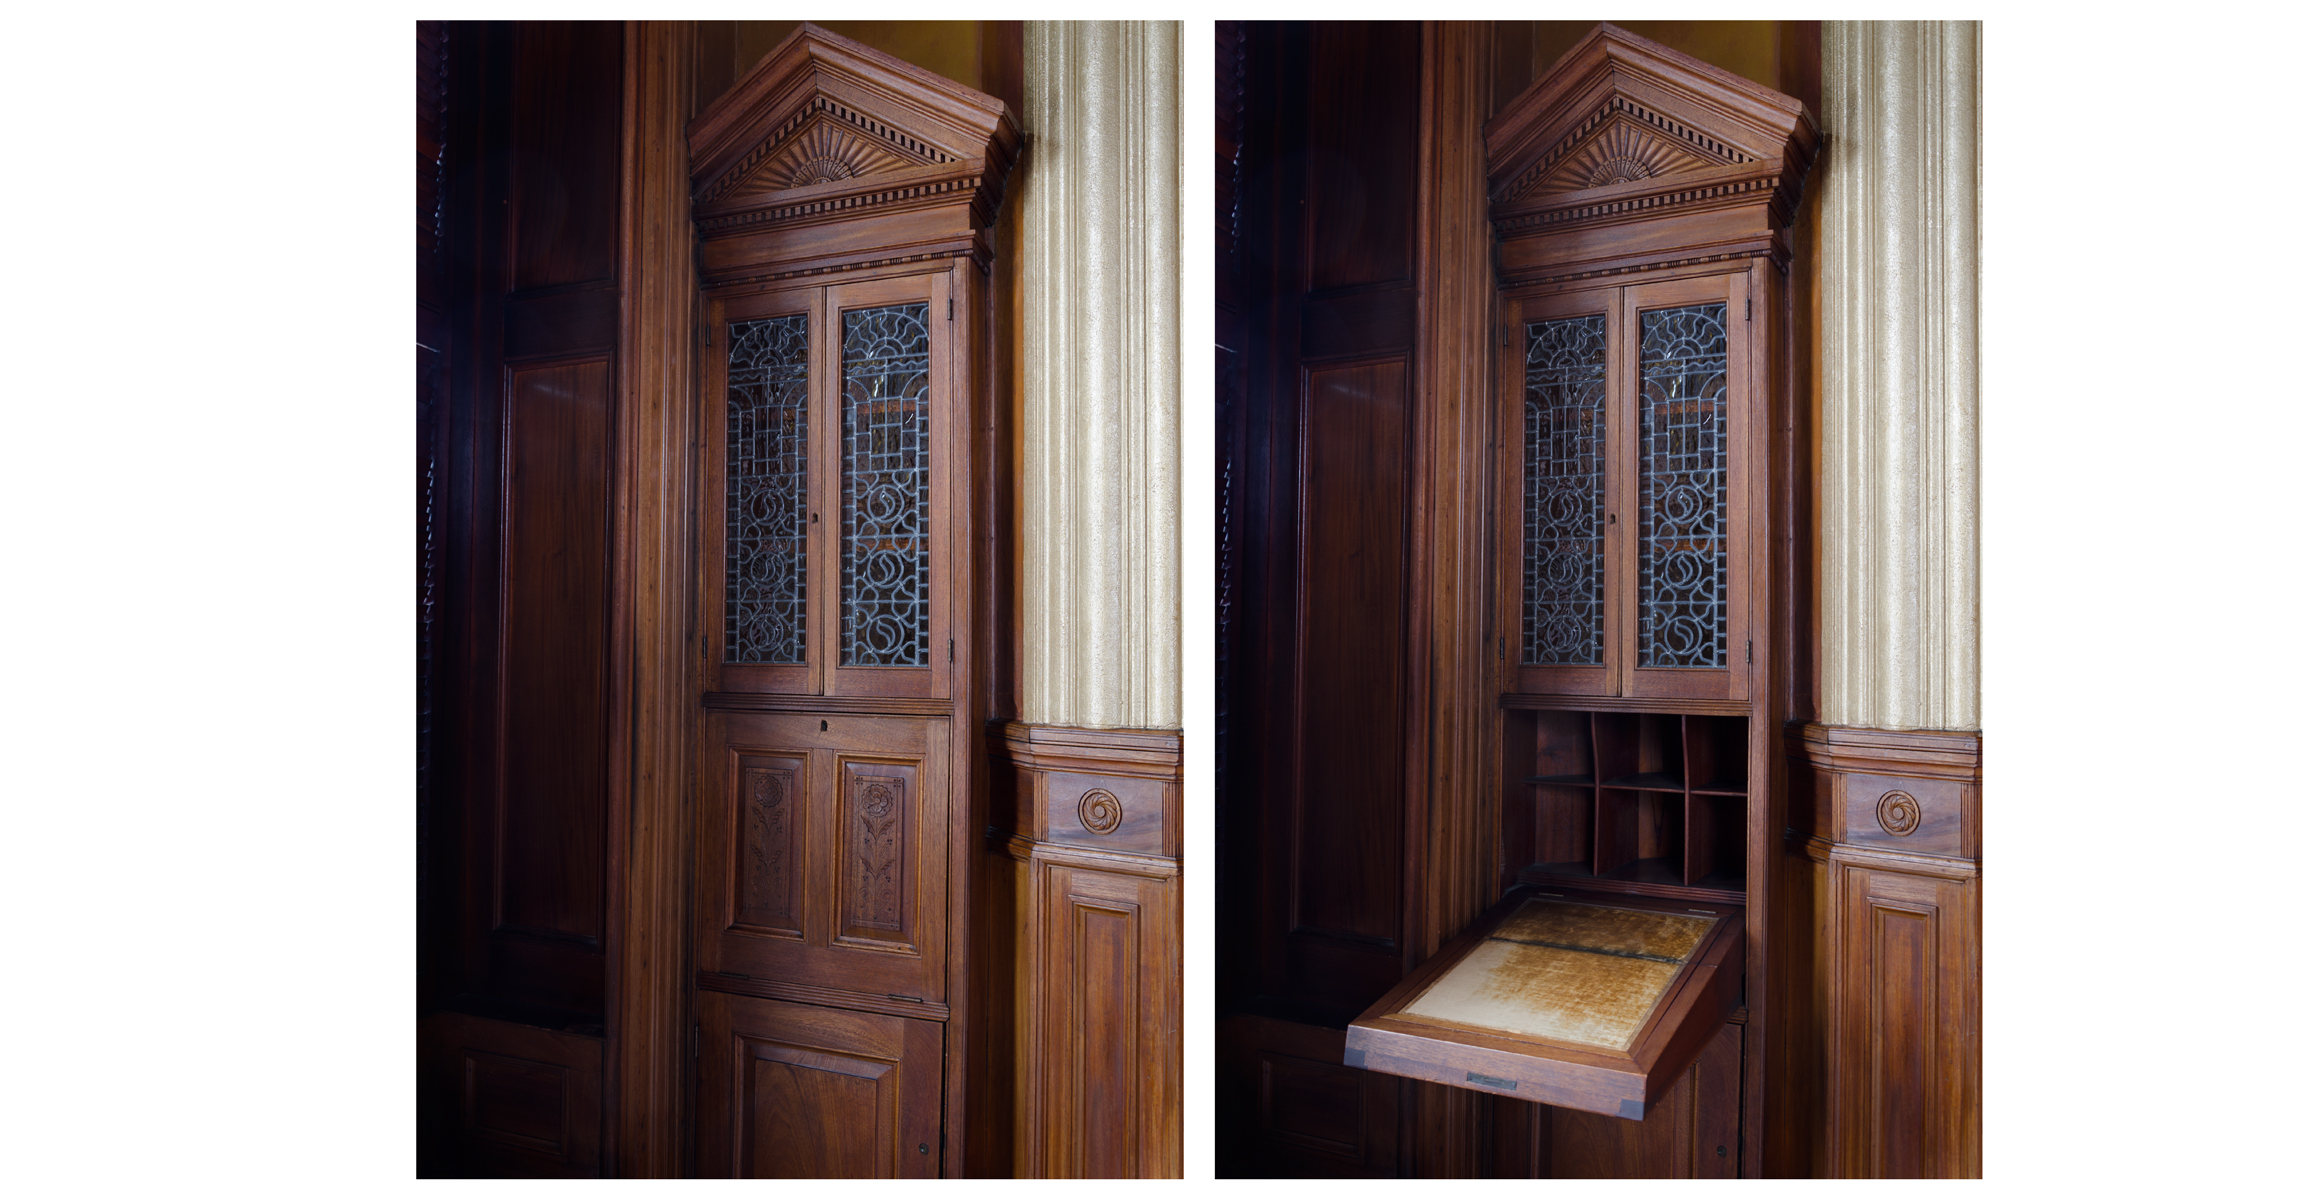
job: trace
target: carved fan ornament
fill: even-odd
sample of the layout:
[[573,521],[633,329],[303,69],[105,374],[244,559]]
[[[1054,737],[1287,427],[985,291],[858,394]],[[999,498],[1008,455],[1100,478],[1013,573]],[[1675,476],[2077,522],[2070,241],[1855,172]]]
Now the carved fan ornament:
[[829,105],[821,105],[826,111],[815,114],[795,133],[772,144],[764,163],[743,175],[722,193],[728,203],[738,203],[796,188],[948,162],[951,156],[937,152],[922,154],[908,152],[829,111]]
[[1532,195],[1551,195],[1687,172],[1726,163],[1724,158],[1700,153],[1685,143],[1650,128],[1642,128],[1626,119],[1613,119],[1536,182]]

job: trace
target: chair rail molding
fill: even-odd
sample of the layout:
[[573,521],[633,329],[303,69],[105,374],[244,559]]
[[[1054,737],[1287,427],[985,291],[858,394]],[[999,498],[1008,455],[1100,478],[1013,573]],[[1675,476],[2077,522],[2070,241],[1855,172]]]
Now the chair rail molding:
[[1026,722],[1096,728],[1176,729],[1180,724],[1179,490],[1180,392],[1179,255],[1181,37],[1179,22],[1027,22],[1024,33],[1024,125],[1030,140],[1019,174],[1022,315],[1020,512],[1021,712]]
[[1979,730],[1979,360],[1980,30],[1977,22],[1824,22],[1821,122],[1829,140],[1818,175],[1820,460],[1817,486],[1820,720],[1826,724],[1884,729]]

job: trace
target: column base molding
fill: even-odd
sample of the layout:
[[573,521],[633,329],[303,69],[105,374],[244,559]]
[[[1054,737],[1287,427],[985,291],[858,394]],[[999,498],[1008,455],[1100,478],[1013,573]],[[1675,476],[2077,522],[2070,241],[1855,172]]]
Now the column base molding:
[[1180,1177],[1181,1047],[1180,866],[1181,734],[1172,730],[1100,730],[1006,721],[989,729],[995,766],[1009,775],[1007,831],[992,833],[991,852],[1011,860],[1015,919],[1015,1175],[1028,1178]]
[[1803,1166],[1828,1177],[1977,1177],[1980,1170],[1980,736],[1971,732],[1884,730],[1802,723],[1789,730],[1791,826],[1789,838],[1791,902],[1814,946],[1796,970],[1810,973],[1791,986],[1812,1005],[1788,1055],[1798,1063],[1792,1083],[1819,1097],[1818,1108],[1803,1115]]

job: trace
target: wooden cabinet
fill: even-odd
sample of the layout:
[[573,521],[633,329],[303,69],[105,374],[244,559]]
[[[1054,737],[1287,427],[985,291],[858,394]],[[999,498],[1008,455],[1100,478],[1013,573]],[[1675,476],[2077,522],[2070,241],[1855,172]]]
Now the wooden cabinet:
[[[1458,932],[1348,1027],[1348,1064],[1545,1105],[1554,1139],[1536,1168],[1550,1173],[1715,1174],[1691,1147],[1700,1118],[1675,1108],[1668,1133],[1629,1134],[1606,1122],[1652,1118],[1691,1065],[1733,1027],[1732,1088],[1709,1087],[1693,1108],[1734,1103],[1733,1125],[1757,1131],[1724,1156],[1739,1173],[1761,1175],[1777,959],[1787,917],[1782,903],[1784,658],[1790,628],[1788,486],[1799,433],[1784,371],[1789,237],[1818,136],[1801,103],[1609,25],[1600,25],[1484,125],[1486,192],[1497,277],[1491,387],[1499,520],[1488,601],[1502,668],[1485,718],[1497,734],[1498,794],[1489,802],[1466,787],[1431,792],[1429,829],[1475,828],[1494,907]],[[1609,951],[1630,955],[1651,977],[1634,989],[1588,964]],[[1675,934],[1635,933],[1667,912]],[[1423,871],[1459,870],[1433,857]]]
[[984,1003],[999,984],[987,957],[985,738],[998,664],[986,648],[999,546],[992,465],[1006,428],[987,386],[990,235],[1020,136],[1001,102],[806,24],[688,126],[703,302],[697,644],[704,660],[693,930],[703,1051],[694,1121],[703,1170],[743,1176],[910,1176],[969,1173],[968,1151],[1000,1140],[976,1127],[1001,1124],[981,1024],[1005,1017]]

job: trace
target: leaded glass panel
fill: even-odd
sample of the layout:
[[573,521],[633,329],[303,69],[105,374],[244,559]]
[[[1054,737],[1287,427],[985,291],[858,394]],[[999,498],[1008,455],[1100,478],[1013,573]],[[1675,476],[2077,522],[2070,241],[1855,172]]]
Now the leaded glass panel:
[[724,661],[738,664],[803,664],[806,660],[808,316],[804,313],[731,324],[728,331],[725,610]]
[[1647,311],[1640,314],[1640,404],[1639,625],[1641,667],[1722,667],[1726,665],[1726,306],[1720,303]]
[[1522,663],[1530,665],[1602,664],[1603,642],[1606,350],[1606,316],[1600,314],[1528,324],[1525,329]]
[[842,314],[843,441],[841,626],[843,666],[922,666],[928,663],[928,306],[922,303],[849,311]]

